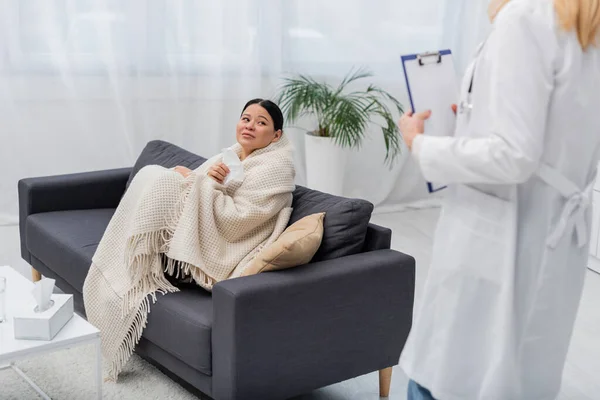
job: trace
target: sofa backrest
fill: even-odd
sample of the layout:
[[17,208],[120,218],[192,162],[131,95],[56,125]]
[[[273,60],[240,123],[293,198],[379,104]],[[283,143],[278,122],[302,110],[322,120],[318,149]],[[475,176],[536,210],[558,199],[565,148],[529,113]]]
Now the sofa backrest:
[[[311,261],[316,261],[332,259],[381,248],[389,248],[389,238],[392,232],[369,224],[374,205],[366,200],[340,197],[310,189],[302,186],[297,186],[293,194],[293,212],[289,222],[291,224],[306,216],[314,213],[325,212],[324,225],[324,234],[321,246]],[[159,165],[169,168],[179,165],[194,169],[201,165],[206,159],[171,143],[160,140],[155,140],[148,143],[139,156],[133,168],[127,184],[127,188],[136,173],[146,165]]]
[[160,140],[154,140],[147,143],[135,163],[126,186],[128,188],[134,176],[144,167],[150,165],[159,165],[168,168],[172,168],[176,166],[184,166],[191,169],[195,169],[205,162],[206,158],[200,156],[186,150],[178,146],[168,142]]
[[333,259],[358,253],[362,251],[366,236],[369,223],[374,205],[367,201],[359,199],[352,199],[336,196],[297,185],[293,195],[293,210],[289,225],[308,215],[325,211],[323,240],[319,249],[313,258],[313,261]]

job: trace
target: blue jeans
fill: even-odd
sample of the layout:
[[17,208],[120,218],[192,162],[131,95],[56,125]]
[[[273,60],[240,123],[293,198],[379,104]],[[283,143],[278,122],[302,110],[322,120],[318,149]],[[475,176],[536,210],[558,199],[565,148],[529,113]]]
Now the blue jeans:
[[410,379],[408,387],[408,395],[407,400],[435,400],[430,391],[424,388],[414,381]]

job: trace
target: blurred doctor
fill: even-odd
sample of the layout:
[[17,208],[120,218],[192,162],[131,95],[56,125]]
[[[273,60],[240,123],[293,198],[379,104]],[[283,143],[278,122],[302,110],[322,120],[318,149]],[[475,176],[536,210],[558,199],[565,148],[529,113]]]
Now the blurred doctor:
[[431,113],[407,114],[400,119],[400,131],[428,181],[448,185],[435,239],[431,265],[419,309],[400,364],[410,378],[409,399],[465,400],[555,400],[560,390],[562,373],[582,292],[590,243],[591,197],[600,155],[600,51],[597,46],[600,17],[600,0],[494,0],[489,8],[494,28],[467,71],[462,86],[454,137],[430,137],[424,131],[424,122]]

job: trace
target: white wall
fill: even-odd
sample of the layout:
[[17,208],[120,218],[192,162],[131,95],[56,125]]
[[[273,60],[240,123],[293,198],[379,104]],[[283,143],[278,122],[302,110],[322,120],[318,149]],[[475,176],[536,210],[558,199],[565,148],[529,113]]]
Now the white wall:
[[[0,78],[0,88],[11,94],[10,98],[0,97],[2,150],[0,164],[3,176],[0,180],[0,224],[17,223],[17,181],[25,177],[42,176],[132,166],[146,142],[155,139],[167,140],[203,156],[211,156],[235,141],[235,128],[243,103],[253,97],[272,97],[276,92],[278,82],[258,77],[219,78],[202,76],[173,79],[161,77],[128,78],[113,82],[103,77],[80,77],[63,80],[59,77],[20,76]],[[383,164],[385,153],[381,132],[374,131],[351,159],[346,176],[347,195],[365,198],[379,205],[392,205],[422,198],[426,193],[426,187],[406,150],[400,162],[391,169]],[[291,128],[287,130],[297,149],[297,182],[305,185],[303,158],[304,154],[302,131]],[[399,97],[400,101],[407,105],[402,76],[399,70],[397,82],[373,81]],[[306,121],[305,127],[310,129],[310,123]]]
[[[364,0],[325,2],[317,0],[246,0],[206,3],[185,0],[169,3],[145,0],[88,2],[81,0],[65,2],[5,0],[0,6],[0,215],[0,224],[17,222],[17,182],[20,178],[130,166],[149,139],[164,139],[208,157],[233,142],[235,124],[244,101],[254,97],[272,97],[281,71],[297,70],[310,74],[344,75],[350,66],[366,65],[386,81],[372,80],[407,104],[399,55],[451,47],[460,73],[489,26],[485,14],[486,0],[425,1],[418,4],[410,0],[377,4]],[[345,177],[348,196],[363,197],[384,208],[431,197],[408,152],[391,171],[383,163],[384,150],[380,132],[374,132],[353,159]],[[287,129],[297,147],[298,184],[304,184],[302,133]],[[192,76],[189,71],[205,72]],[[233,20],[237,30],[229,29]]]

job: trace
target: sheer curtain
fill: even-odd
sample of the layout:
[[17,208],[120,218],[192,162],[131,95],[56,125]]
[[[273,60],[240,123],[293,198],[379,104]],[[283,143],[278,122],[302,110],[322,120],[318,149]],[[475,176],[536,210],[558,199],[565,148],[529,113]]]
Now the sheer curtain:
[[[451,47],[460,60],[465,60],[483,34],[485,0],[403,0],[380,2],[359,0],[128,0],[0,0],[0,130],[2,137],[0,160],[0,225],[17,223],[17,181],[22,178],[131,166],[146,143],[154,139],[166,140],[205,156],[211,156],[235,141],[235,125],[244,102],[253,97],[275,97],[281,77],[302,72],[335,83],[354,66],[366,66],[376,75],[368,83],[377,83],[408,105],[399,58],[401,54]],[[346,195],[367,198],[382,210],[429,197],[424,181],[406,151],[391,168],[383,164],[385,152],[381,134],[374,130],[353,157],[345,179]],[[292,127],[286,129],[296,146],[298,184],[304,184],[304,151],[302,131]]]

